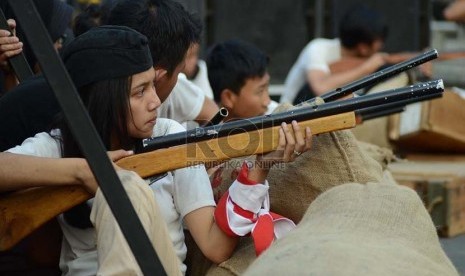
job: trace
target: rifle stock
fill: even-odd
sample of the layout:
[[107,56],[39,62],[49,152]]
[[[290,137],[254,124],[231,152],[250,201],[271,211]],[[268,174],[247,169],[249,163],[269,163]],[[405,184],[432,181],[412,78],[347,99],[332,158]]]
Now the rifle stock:
[[[163,172],[208,162],[219,162],[238,157],[269,152],[277,148],[278,142],[278,132],[280,125],[203,141],[195,143],[184,144],[154,151],[138,154],[124,158],[115,163],[122,168],[135,171],[143,178]],[[33,188],[6,194],[0,198],[0,251],[9,249],[42,225],[54,217],[92,197],[85,189],[79,186],[63,186],[59,187],[43,187]],[[354,111],[299,122],[300,128],[310,127],[313,134],[317,134],[351,128],[356,125]]]

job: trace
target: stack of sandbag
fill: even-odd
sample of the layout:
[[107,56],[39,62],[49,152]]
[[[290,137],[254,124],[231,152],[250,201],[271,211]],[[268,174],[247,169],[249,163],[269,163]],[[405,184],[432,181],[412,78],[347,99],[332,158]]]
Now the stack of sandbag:
[[459,275],[441,247],[433,223],[417,194],[410,189],[384,181],[384,183],[370,183],[363,185],[356,183],[344,184],[324,192],[313,202],[297,228],[282,239],[277,241],[250,266],[244,275],[435,275]]
[[373,158],[368,153],[365,149],[355,138],[349,130],[345,130],[318,135],[315,137],[311,151],[304,154],[291,163],[281,164],[270,171],[268,178],[270,189],[269,191],[272,211],[287,217],[298,223],[312,201],[323,192],[333,187],[349,182],[366,183],[372,181],[380,181],[383,177],[383,173],[382,166]]

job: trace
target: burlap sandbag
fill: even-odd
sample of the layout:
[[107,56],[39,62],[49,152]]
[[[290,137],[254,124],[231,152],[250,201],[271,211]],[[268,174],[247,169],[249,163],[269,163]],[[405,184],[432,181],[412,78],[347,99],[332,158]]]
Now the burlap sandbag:
[[383,177],[383,173],[381,165],[363,150],[351,132],[347,130],[323,134],[313,137],[313,142],[312,149],[301,156],[291,163],[281,164],[271,170],[268,176],[270,187],[269,191],[272,211],[287,217],[298,223],[312,201],[321,193],[333,187],[350,182],[364,183],[376,181],[380,181]]
[[433,223],[418,195],[410,189],[398,185],[370,183],[365,185],[351,183],[336,187],[320,195],[311,205],[297,228],[284,238],[277,241],[251,265],[244,275],[385,275],[459,275],[441,247]]
[[386,170],[389,164],[394,161],[396,160],[396,158],[392,150],[388,148],[384,147],[381,147],[377,145],[361,141],[358,140],[358,143],[362,150],[363,151],[380,164],[383,170]]

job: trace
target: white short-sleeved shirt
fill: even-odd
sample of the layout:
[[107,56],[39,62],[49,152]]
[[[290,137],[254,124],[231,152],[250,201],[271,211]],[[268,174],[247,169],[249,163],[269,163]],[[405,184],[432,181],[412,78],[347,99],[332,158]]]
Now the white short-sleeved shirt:
[[277,107],[279,105],[276,101],[272,100],[271,100],[267,107],[267,110],[265,114],[267,115],[273,113],[273,112]]
[[205,100],[205,94],[200,88],[187,79],[186,75],[181,72],[178,76],[178,81],[167,99],[161,105],[158,110],[158,118],[168,118],[176,121],[182,124],[193,121],[197,118],[201,111]]
[[208,75],[208,71],[207,66],[205,61],[199,59],[197,63],[198,68],[198,72],[194,78],[189,81],[193,82],[196,85],[203,91],[205,96],[213,100],[214,97],[212,89],[209,82]]
[[[196,166],[170,171],[167,176],[150,184],[168,227],[169,233],[176,252],[181,261],[185,260],[187,249],[184,241],[183,226],[182,221],[185,215],[197,209],[207,206],[215,206],[209,179],[204,166]],[[98,262],[95,234],[94,228],[80,229],[68,225],[61,214],[58,219],[64,234],[60,263],[60,268],[64,275],[96,275]],[[7,152],[37,156],[59,158],[61,154],[60,143],[47,133],[40,133],[31,138],[26,139],[22,145],[12,148]],[[165,119],[158,119],[153,132],[153,137],[179,132],[185,130],[182,126],[173,120]],[[183,264],[181,269],[185,273],[187,267]],[[57,130],[52,134],[60,134]],[[145,180],[150,183],[150,179]],[[92,200],[87,203],[91,204]]]
[[330,71],[329,65],[337,60],[341,59],[341,47],[340,40],[336,38],[334,39],[316,38],[307,44],[301,52],[297,60],[291,68],[285,80],[285,89],[280,99],[280,103],[292,103],[300,90],[303,87],[307,80],[307,73],[311,70],[320,70],[329,73]]

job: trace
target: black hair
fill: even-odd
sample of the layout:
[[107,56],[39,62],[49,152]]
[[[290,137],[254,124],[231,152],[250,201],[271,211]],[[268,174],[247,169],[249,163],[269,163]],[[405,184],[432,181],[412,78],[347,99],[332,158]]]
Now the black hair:
[[350,49],[353,48],[360,43],[371,44],[378,39],[385,40],[388,33],[388,28],[385,19],[381,14],[365,5],[360,4],[351,7],[343,16],[339,23],[339,37],[343,46]]
[[[127,149],[133,149],[136,143],[140,143],[141,139],[130,138],[127,127],[127,122],[130,115],[129,93],[132,77],[122,77],[108,80],[105,80],[90,84],[79,89],[80,96],[98,133],[102,140],[106,150],[112,150],[112,137],[119,138],[120,148]],[[84,156],[69,127],[66,123],[62,114],[60,114],[57,120],[57,125],[60,130],[60,136],[51,136],[60,140],[62,147],[62,157],[82,157]],[[82,203],[65,212],[63,217],[71,225],[83,229],[92,227],[89,217],[90,209],[87,203]]]
[[124,25],[132,28],[147,36],[152,56],[154,66],[165,68],[170,76],[178,65],[184,60],[187,51],[191,44],[199,42],[202,28],[201,20],[186,11],[182,5],[171,0],[123,0],[115,5],[111,11],[107,23],[113,25]]
[[73,25],[73,32],[75,36],[77,36],[91,29],[91,28],[99,26],[103,24],[108,20],[108,16],[110,8],[110,5],[96,4],[89,4],[85,9],[74,18]]
[[258,77],[262,77],[265,75],[269,61],[269,58],[262,51],[252,44],[241,40],[233,39],[215,45],[210,48],[207,55],[206,60],[207,65],[209,82],[213,91],[215,101],[220,103],[221,97],[221,92],[225,89],[229,89],[238,94],[248,79]]
[[[129,93],[131,81],[132,77],[123,77],[113,79],[100,81],[83,87],[78,90],[82,101],[96,129],[104,144],[106,150],[112,150],[111,145],[111,137],[118,137],[120,145],[119,146],[128,150],[134,148],[135,139],[130,138],[127,127],[127,123],[130,112]],[[83,156],[67,124],[63,121],[58,124],[61,131],[63,150],[63,157],[83,157]]]

